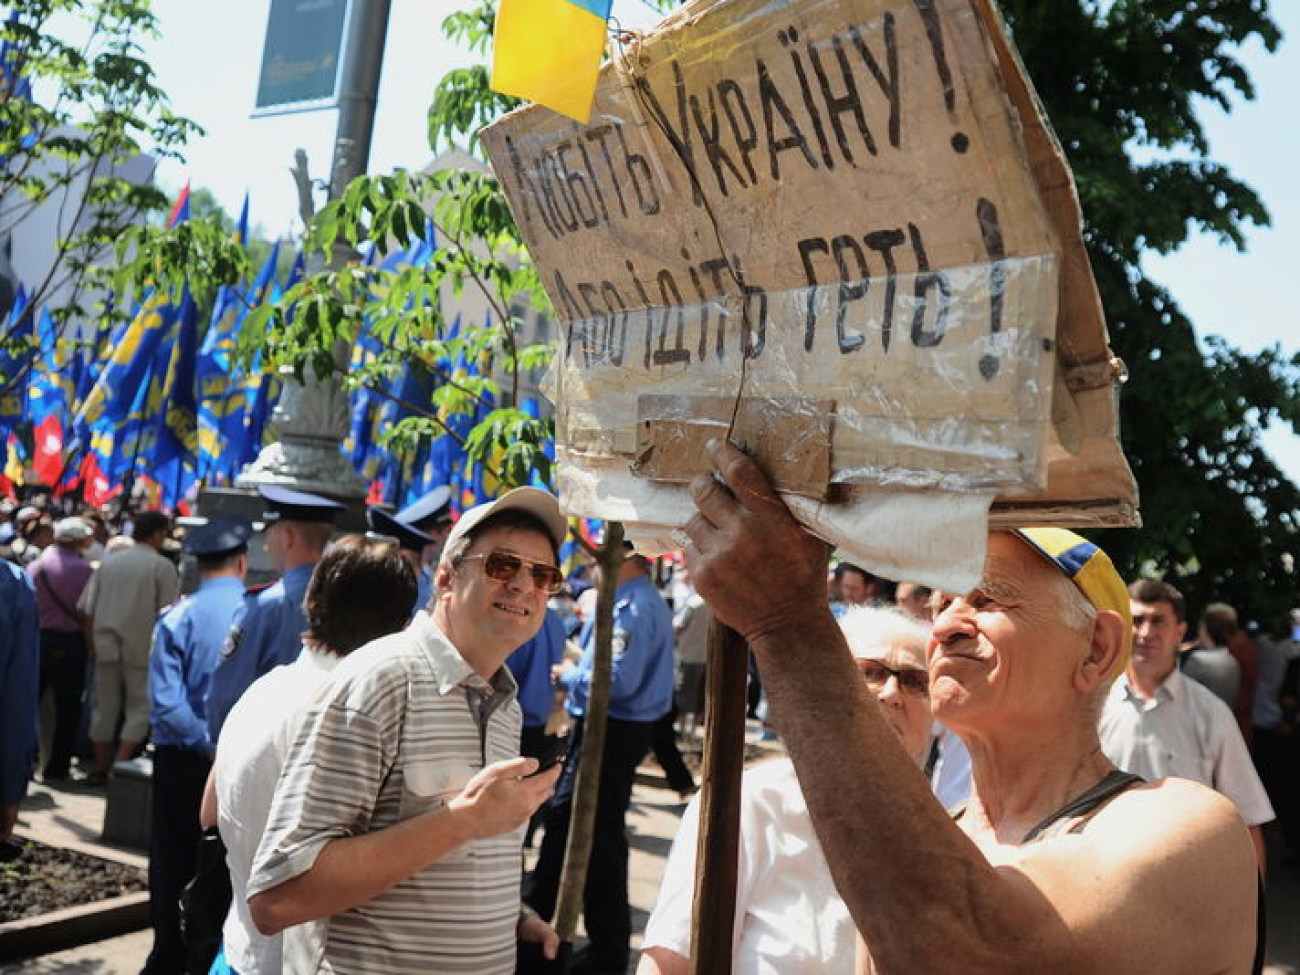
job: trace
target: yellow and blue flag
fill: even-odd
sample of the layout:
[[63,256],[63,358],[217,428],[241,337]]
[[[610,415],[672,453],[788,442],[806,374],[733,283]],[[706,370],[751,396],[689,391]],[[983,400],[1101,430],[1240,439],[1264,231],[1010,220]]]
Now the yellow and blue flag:
[[498,92],[535,101],[585,124],[589,119],[613,0],[502,0],[496,19],[491,87]]
[[195,478],[194,468],[198,446],[197,420],[196,363],[198,348],[197,308],[186,286],[177,317],[177,334],[170,353],[161,386],[161,399],[157,406],[156,446],[150,459],[150,471],[162,490],[161,504],[173,508],[183,497]]
[[261,375],[251,375],[236,362],[234,353],[238,331],[249,311],[267,301],[273,288],[280,244],[276,240],[256,279],[246,293],[236,288],[223,286],[215,304],[211,321],[198,356],[197,376],[199,395],[199,472],[203,477],[214,476],[232,478],[237,473],[246,427],[246,414],[261,382]]
[[125,420],[133,412],[138,395],[147,385],[158,349],[169,335],[174,319],[174,310],[164,294],[151,294],[143,303],[136,316],[113,346],[111,356],[90,393],[83,402],[76,420],[77,426],[83,423],[93,426],[104,420],[115,423]]
[[29,382],[27,374],[34,362],[33,327],[34,309],[29,309],[29,300],[26,290],[20,282],[6,322],[0,329],[0,434],[19,425],[27,420]]
[[249,193],[246,191],[239,216],[233,236],[233,242],[237,244],[243,245],[247,244],[249,231],[249,212],[250,202]]

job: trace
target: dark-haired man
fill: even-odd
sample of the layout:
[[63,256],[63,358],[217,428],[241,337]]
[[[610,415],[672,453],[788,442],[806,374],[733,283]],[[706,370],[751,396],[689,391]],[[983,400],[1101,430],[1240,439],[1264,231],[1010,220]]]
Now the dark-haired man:
[[132,534],[135,543],[104,562],[93,576],[82,597],[81,608],[89,615],[92,638],[90,653],[95,662],[94,677],[95,705],[89,727],[96,765],[89,780],[102,784],[110,769],[110,756],[118,720],[122,721],[116,761],[130,760],[149,727],[149,656],[158,613],[177,599],[179,582],[176,566],[161,554],[171,523],[162,511],[146,510],[135,517]]
[[544,941],[554,954],[554,933],[533,916],[521,917],[518,891],[523,825],[553,788],[558,769],[534,775],[536,760],[518,757],[521,720],[515,685],[503,661],[542,626],[548,596],[562,584],[556,555],[568,529],[554,496],[533,488],[519,488],[463,514],[450,534],[437,573],[432,611],[418,614],[406,630],[361,647],[342,662],[305,717],[279,782],[248,889],[251,916],[263,935],[328,916],[328,925],[311,926],[312,938],[285,938],[284,961],[286,971],[436,972],[452,975],[505,975],[514,971],[516,935]]
[[1250,831],[1262,871],[1266,858],[1260,827],[1275,816],[1230,708],[1208,688],[1186,676],[1177,667],[1177,652],[1186,630],[1184,603],[1181,593],[1173,586],[1158,580],[1139,580],[1129,587],[1133,625],[1133,654],[1125,673],[1117,679],[1105,701],[1098,730],[1104,752],[1119,767],[1149,779],[1177,776],[1211,787],[1233,801]]
[[191,964],[181,935],[178,898],[193,874],[199,835],[199,807],[213,752],[203,711],[210,678],[225,635],[242,598],[247,561],[247,543],[253,532],[251,522],[239,516],[223,516],[189,532],[183,548],[195,558],[200,581],[197,591],[174,605],[157,623],[149,666],[150,713],[154,745],[149,856],[150,912],[155,941],[143,970],[146,975],[198,970],[206,966]]

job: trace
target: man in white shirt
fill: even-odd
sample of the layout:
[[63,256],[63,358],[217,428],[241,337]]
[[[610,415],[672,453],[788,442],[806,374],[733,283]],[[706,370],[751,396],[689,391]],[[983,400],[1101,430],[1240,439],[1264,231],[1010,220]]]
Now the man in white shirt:
[[[784,757],[745,771],[741,804],[740,858],[733,932],[733,969],[753,975],[852,975],[856,968],[855,950],[856,934],[848,909],[835,891],[824,853],[817,841],[791,760]],[[919,768],[929,747],[932,722],[926,666],[927,627],[896,610],[855,606],[839,620],[865,682],[889,724]],[[699,801],[691,801],[668,859],[657,902],[646,929],[638,975],[686,975],[690,968],[691,926],[698,832]]]
[[1231,710],[1213,692],[1182,674],[1176,666],[1176,652],[1186,630],[1183,596],[1172,585],[1154,580],[1141,580],[1129,586],[1133,624],[1133,653],[1126,671],[1114,683],[1104,705],[1098,729],[1104,754],[1119,767],[1152,780],[1173,775],[1206,784],[1233,800],[1249,828],[1262,871],[1266,859],[1259,826],[1273,819],[1275,814],[1252,763]]

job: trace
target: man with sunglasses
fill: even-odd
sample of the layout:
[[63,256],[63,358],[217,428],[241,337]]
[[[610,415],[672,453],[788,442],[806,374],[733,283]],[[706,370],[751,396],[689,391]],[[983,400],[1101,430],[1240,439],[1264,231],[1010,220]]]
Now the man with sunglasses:
[[934,715],[963,737],[973,758],[972,796],[956,820],[942,809],[864,688],[844,641],[822,599],[827,547],[798,523],[754,462],[725,442],[708,445],[717,476],[697,478],[690,488],[697,510],[685,525],[695,583],[718,617],[746,639],[755,655],[837,888],[867,945],[872,973],[955,972],[970,975],[1053,972],[1157,975],[1241,975],[1262,969],[1258,878],[1250,836],[1232,803],[1205,786],[1173,777],[1149,783],[1117,771],[1101,751],[1095,720],[1111,683],[1125,665],[1132,633],[1127,589],[1103,551],[1072,532],[1051,528],[989,533],[983,578],[971,591],[950,600],[934,622],[927,654]]
[[[608,719],[593,832],[591,856],[584,892],[583,913],[590,944],[574,955],[572,973],[626,972],[630,952],[631,916],[628,894],[628,846],[625,820],[637,767],[650,749],[656,722],[671,709],[674,671],[674,634],[671,611],[649,578],[647,560],[629,548],[619,573],[614,612],[613,656]],[[567,709],[573,720],[569,757],[554,797],[545,810],[545,832],[537,864],[526,885],[525,901],[548,920],[554,912],[572,812],[573,790],[582,755],[583,724],[594,663],[594,620],[589,620],[581,634],[582,658],[558,669],[557,681],[568,693]]]
[[[745,770],[740,803],[739,858],[733,931],[733,970],[748,973],[781,973],[785,975],[854,975],[856,934],[848,910],[837,894],[790,759],[782,757]],[[918,767],[926,760],[932,723],[925,655],[929,628],[894,609],[854,606],[838,620],[868,691],[877,699],[881,714]],[[689,972],[699,818],[698,798],[688,806],[668,859],[654,910],[646,927],[637,975],[685,975]]]
[[432,602],[405,630],[365,645],[344,659],[305,716],[280,778],[247,889],[251,918],[264,935],[284,931],[284,970],[505,975],[514,972],[516,937],[542,942],[549,957],[559,945],[552,930],[531,912],[521,912],[519,894],[521,840],[526,820],[553,790],[559,769],[537,773],[537,760],[519,757],[520,714],[515,685],[503,661],[538,631],[550,596],[561,584],[557,553],[568,529],[554,496],[533,488],[519,488],[464,513],[450,533],[437,571]]

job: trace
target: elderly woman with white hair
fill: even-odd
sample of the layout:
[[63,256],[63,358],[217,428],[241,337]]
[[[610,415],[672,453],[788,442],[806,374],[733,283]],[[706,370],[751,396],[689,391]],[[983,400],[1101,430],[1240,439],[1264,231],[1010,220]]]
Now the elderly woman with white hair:
[[[847,909],[836,892],[789,758],[781,758],[745,771],[741,800],[740,857],[733,939],[733,969],[757,975],[803,973],[853,973],[858,936]],[[900,612],[881,608],[853,608],[839,622],[863,676],[891,726],[921,769],[930,746],[932,725],[926,665],[927,627]],[[657,902],[645,932],[638,975],[685,975],[690,966],[690,936],[698,826],[698,805],[694,800],[686,811],[668,860]]]

